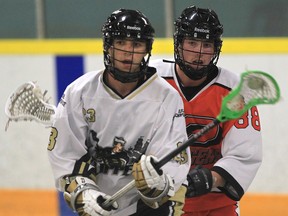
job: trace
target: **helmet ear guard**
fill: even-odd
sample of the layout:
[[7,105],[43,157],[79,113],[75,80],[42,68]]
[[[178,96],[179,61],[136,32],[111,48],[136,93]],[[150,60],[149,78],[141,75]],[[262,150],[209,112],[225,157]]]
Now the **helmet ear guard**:
[[[222,41],[223,27],[218,18],[218,17],[214,10],[198,8],[194,6],[190,6],[185,9],[174,23],[175,28],[174,39],[174,53],[175,61],[187,76],[195,80],[201,79],[209,73],[211,66],[216,65],[220,54],[222,45]],[[182,45],[185,38],[189,38],[203,40],[213,41],[215,50],[214,55],[209,64],[205,67],[197,70],[186,64],[179,50]]]
[[[144,14],[137,10],[120,9],[113,12],[107,19],[102,28],[103,40],[104,63],[107,70],[112,74],[114,78],[124,83],[128,82],[132,82],[136,81],[145,75],[148,65],[149,60],[151,55],[152,46],[154,39],[154,35],[155,31],[147,17]],[[121,71],[113,66],[113,64],[109,50],[113,43],[115,38],[128,38],[133,40],[137,40],[146,42],[146,48],[147,56],[143,58],[143,59],[140,65],[140,72],[127,72]]]

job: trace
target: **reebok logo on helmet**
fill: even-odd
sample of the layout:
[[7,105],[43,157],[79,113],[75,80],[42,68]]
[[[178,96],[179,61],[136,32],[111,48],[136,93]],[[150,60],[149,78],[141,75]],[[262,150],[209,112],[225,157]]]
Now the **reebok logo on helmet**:
[[200,29],[196,27],[194,29],[195,32],[206,33],[208,33],[209,35],[210,31],[209,29]]
[[127,29],[132,30],[141,30],[141,27],[133,26],[127,26]]

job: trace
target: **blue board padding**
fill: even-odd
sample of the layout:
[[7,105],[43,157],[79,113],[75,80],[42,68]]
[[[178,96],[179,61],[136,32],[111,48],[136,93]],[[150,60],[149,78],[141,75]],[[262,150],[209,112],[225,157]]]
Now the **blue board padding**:
[[56,69],[57,89],[57,93],[58,101],[59,101],[65,89],[69,84],[82,75],[83,75],[84,69],[84,61],[83,56],[56,56]]
[[[58,101],[59,101],[64,91],[69,84],[82,75],[83,75],[84,71],[84,57],[82,56],[56,56],[55,63],[56,61],[56,73],[57,91],[57,95]],[[68,206],[63,197],[63,193],[59,192],[58,193],[59,215],[60,216],[75,216],[79,214],[74,213]]]

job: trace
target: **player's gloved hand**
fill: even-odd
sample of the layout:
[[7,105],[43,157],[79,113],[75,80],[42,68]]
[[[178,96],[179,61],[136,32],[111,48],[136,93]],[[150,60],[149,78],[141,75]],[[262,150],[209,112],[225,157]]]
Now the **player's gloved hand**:
[[202,166],[201,165],[197,165],[194,169],[189,172],[187,176],[188,184],[187,192],[186,193],[186,197],[193,197],[202,195],[206,194],[210,192],[212,188],[213,182],[212,174],[210,170],[206,168],[202,168]]
[[164,174],[162,170],[156,170],[153,165],[153,162],[157,162],[159,160],[155,157],[151,156],[142,155],[140,160],[138,163],[134,163],[132,171],[135,180],[135,184],[140,196],[144,203],[153,208],[157,208],[165,202],[171,197],[175,194],[174,184],[172,178],[168,174]]
[[113,211],[118,208],[118,204],[116,201],[110,206],[104,209],[100,205],[107,199],[111,197],[99,191],[98,187],[90,178],[82,177],[78,176],[71,182],[64,193],[65,200],[73,210],[77,212],[81,216],[107,216],[112,215]]

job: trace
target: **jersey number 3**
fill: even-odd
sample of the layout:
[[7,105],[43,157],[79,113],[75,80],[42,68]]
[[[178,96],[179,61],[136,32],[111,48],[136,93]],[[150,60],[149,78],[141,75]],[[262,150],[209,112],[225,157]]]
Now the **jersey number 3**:
[[56,128],[52,127],[51,129],[50,138],[49,136],[49,141],[48,145],[47,150],[52,151],[54,148],[56,144],[56,139],[58,135],[58,132]]

